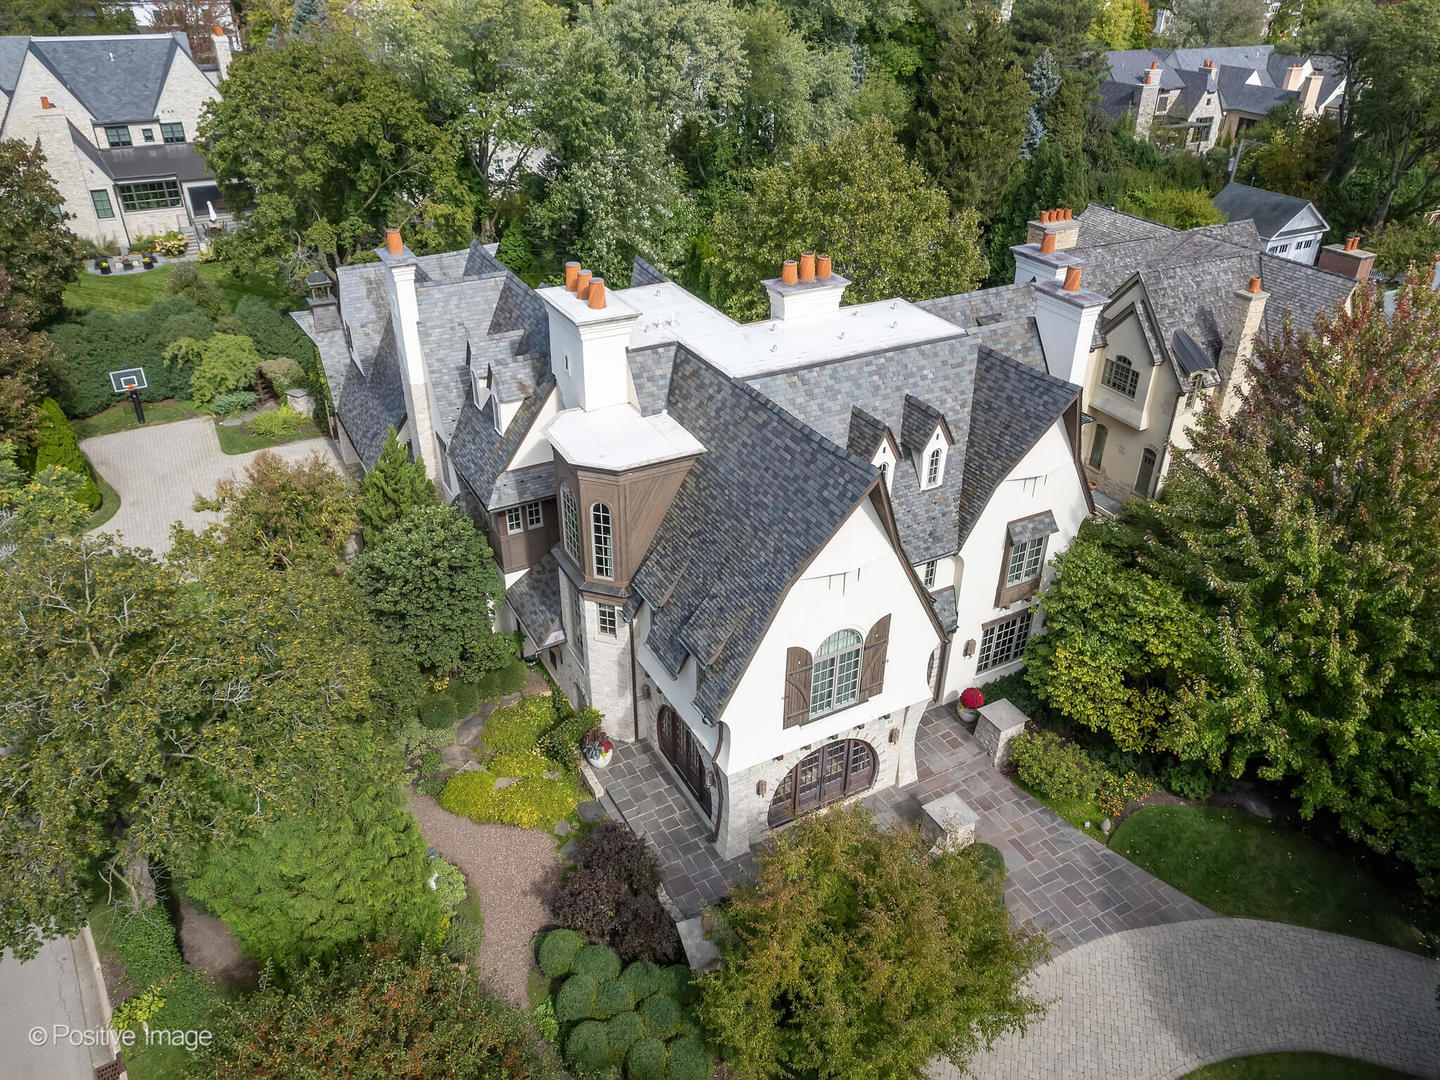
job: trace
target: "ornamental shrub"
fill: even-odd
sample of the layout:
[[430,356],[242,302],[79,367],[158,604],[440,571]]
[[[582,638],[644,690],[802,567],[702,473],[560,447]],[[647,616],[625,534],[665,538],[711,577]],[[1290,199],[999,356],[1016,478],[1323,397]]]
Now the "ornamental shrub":
[[581,1072],[592,1072],[611,1064],[612,1054],[607,1038],[606,1026],[594,1020],[585,1020],[574,1027],[565,1043],[564,1051],[567,1062]]
[[448,690],[454,700],[458,717],[467,718],[476,712],[481,699],[479,689],[475,684],[462,681],[457,679],[450,682]]
[[587,945],[582,948],[574,959],[573,965],[575,972],[592,975],[598,980],[617,980],[621,972],[621,960],[614,950],[602,945]]
[[78,446],[78,439],[71,424],[56,401],[47,397],[41,403],[37,432],[34,470],[37,475],[49,467],[65,468],[81,481],[71,495],[76,502],[92,511],[98,508],[101,501],[99,489],[92,469]]
[[538,695],[525,698],[516,704],[496,709],[486,720],[482,736],[486,747],[492,754],[508,750],[529,751],[535,749],[539,737],[553,722],[553,712],[548,698]]
[[457,912],[452,916],[442,943],[442,949],[448,958],[458,963],[473,963],[483,940],[483,927],[475,922],[467,916]]
[[1044,796],[1060,799],[1085,799],[1093,796],[1104,777],[1104,771],[1085,750],[1055,733],[1041,729],[1032,729],[1023,733],[1010,743],[1010,759],[1021,782]]
[[555,998],[556,1017],[562,1024],[593,1018],[595,998],[598,990],[598,981],[589,974],[578,973],[569,977],[562,985]]
[[258,396],[255,392],[242,390],[218,394],[211,402],[211,410],[216,414],[222,416],[231,416],[255,407],[258,401]]
[[252,435],[268,438],[287,438],[298,432],[309,421],[304,415],[285,404],[279,408],[262,412],[247,422],[247,428]]
[[483,674],[476,682],[477,700],[488,702],[498,701],[508,695],[521,692],[525,686],[529,670],[524,661],[516,656],[502,666]]
[[555,929],[546,934],[541,941],[537,956],[538,965],[543,973],[550,978],[558,978],[569,974],[574,970],[573,962],[584,943],[579,934],[569,929]]
[[686,964],[670,964],[661,969],[662,984],[660,993],[668,996],[683,1004],[689,1004],[696,1000],[699,991],[695,984],[692,971]]
[[712,1056],[701,1043],[691,1038],[682,1037],[673,1040],[667,1045],[668,1061],[668,1075],[671,1080],[710,1080],[713,1072]]
[[682,955],[679,937],[656,892],[659,881],[659,865],[645,841],[620,824],[603,821],[580,842],[576,866],[552,892],[547,901],[557,921],[593,939],[609,943],[623,960],[673,960]]
[[638,1002],[661,990],[662,980],[660,968],[650,961],[638,960],[628,964],[621,977]]
[[541,778],[554,767],[549,760],[533,752],[506,751],[497,755],[486,763],[486,770],[498,777]]
[[1165,762],[1160,768],[1159,777],[1162,784],[1173,793],[1187,799],[1204,800],[1221,790],[1227,790],[1233,784],[1228,777],[1213,773],[1206,768],[1203,762],[1174,759]]
[[422,726],[432,730],[438,730],[455,724],[458,718],[454,698],[449,694],[443,691],[427,694],[418,704],[418,715]]
[[261,373],[269,380],[276,394],[283,394],[287,390],[305,385],[306,381],[305,375],[299,363],[288,357],[281,356],[269,359],[262,359],[260,366]]
[[653,1037],[645,1037],[637,1041],[630,1050],[626,1058],[625,1071],[628,1080],[665,1080],[665,1046],[661,1040]]
[[189,368],[189,396],[201,404],[207,404],[220,394],[253,386],[261,359],[247,336],[225,333],[216,333],[201,341],[191,338],[184,338],[171,344],[164,352],[165,364]]
[[644,1025],[639,1015],[633,1011],[620,1012],[607,1022],[606,1027],[607,1041],[612,1052],[617,1058],[622,1059],[635,1042],[644,1036]]
[[551,827],[574,810],[579,801],[579,793],[573,783],[565,779],[527,778],[497,791],[495,785],[496,775],[484,770],[461,772],[449,780],[439,798],[443,808],[479,823],[503,823],[525,828]]
[[459,868],[442,859],[434,858],[431,862],[433,889],[437,900],[444,911],[448,912],[465,899],[467,894],[467,888],[464,874]]
[[211,319],[217,318],[225,308],[224,298],[216,286],[209,280],[200,274],[197,266],[192,263],[185,263],[172,268],[166,284],[167,291],[173,295],[185,297],[194,303]]
[[578,714],[573,714],[558,722],[542,735],[538,741],[537,748],[551,760],[565,768],[574,769],[578,766],[580,758],[579,745],[583,736],[595,726],[590,714],[600,715],[594,710],[585,710]]
[[618,979],[611,979],[600,983],[597,991],[594,1010],[595,1016],[600,1019],[608,1019],[622,1013],[632,1012],[635,1007],[635,998],[627,986]]
[[659,1039],[667,1039],[679,1032],[681,1010],[676,999],[665,994],[656,994],[644,1000],[637,1010],[645,1024],[648,1034]]
[[577,861],[586,866],[600,869],[617,884],[635,892],[655,891],[660,882],[660,868],[656,856],[645,840],[624,825],[613,821],[600,822],[581,842]]

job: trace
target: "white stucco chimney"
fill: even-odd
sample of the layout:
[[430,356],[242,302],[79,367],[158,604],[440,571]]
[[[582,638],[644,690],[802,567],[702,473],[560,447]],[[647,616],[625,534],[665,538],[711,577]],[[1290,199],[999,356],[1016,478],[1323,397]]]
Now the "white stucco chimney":
[[225,79],[232,59],[232,47],[230,39],[224,28],[218,25],[213,25],[212,32],[219,80]]
[[770,298],[771,318],[791,322],[821,316],[834,314],[838,311],[845,289],[850,283],[849,279],[834,273],[830,256],[803,253],[798,262],[789,259],[782,265],[782,277],[763,281]]
[[1089,359],[1094,331],[1100,314],[1109,298],[1081,287],[1082,270],[1078,264],[1066,268],[1064,283],[1045,281],[1035,284],[1036,323],[1050,374],[1085,388],[1087,384]]
[[411,448],[416,459],[423,461],[427,476],[443,490],[448,490],[445,479],[441,474],[435,419],[438,413],[418,332],[418,303],[415,284],[418,264],[413,254],[404,244],[399,229],[387,229],[385,246],[376,250],[385,269],[393,332],[405,376],[404,389]]
[[596,278],[573,261],[566,265],[566,285],[541,289],[536,293],[547,305],[552,373],[556,379],[562,409],[578,408],[588,412],[635,401],[627,351],[633,326],[641,313],[620,298],[607,292],[604,280]]

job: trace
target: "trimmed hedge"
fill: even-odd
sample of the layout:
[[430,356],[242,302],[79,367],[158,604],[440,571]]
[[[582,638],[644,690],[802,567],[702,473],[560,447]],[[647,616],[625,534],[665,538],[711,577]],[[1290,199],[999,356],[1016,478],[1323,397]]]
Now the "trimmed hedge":
[[623,1058],[632,1046],[645,1034],[643,1021],[635,1011],[620,1012],[606,1023],[607,1038],[610,1048],[618,1057]]
[[712,1056],[701,1043],[691,1038],[680,1037],[670,1042],[667,1047],[668,1057],[668,1073],[670,1080],[709,1080],[713,1072]]
[[557,929],[546,934],[542,940],[538,952],[537,961],[541,971],[550,978],[560,978],[573,972],[573,963],[576,955],[584,944],[580,936],[572,930],[564,929]]
[[617,979],[612,979],[600,983],[595,997],[594,1014],[598,1019],[607,1020],[623,1013],[633,1012],[635,1005],[635,998],[626,985]]
[[681,1010],[676,1000],[666,995],[653,995],[642,1002],[637,1010],[642,1019],[649,1034],[658,1039],[666,1039],[680,1032]]
[[585,974],[575,974],[566,980],[555,997],[556,1018],[562,1023],[593,1019],[595,999],[598,989],[597,979]]
[[579,951],[572,966],[577,973],[588,974],[599,980],[617,980],[621,973],[621,961],[615,951],[605,946],[597,945],[587,945]]
[[101,498],[92,468],[78,447],[78,439],[70,422],[57,402],[48,396],[42,401],[38,426],[34,469],[37,474],[49,467],[64,468],[81,480],[71,497],[92,512],[100,506]]
[[634,961],[625,968],[621,978],[638,1002],[659,991],[662,986],[661,968],[648,961]]
[[432,730],[440,730],[456,723],[458,717],[454,699],[449,693],[443,691],[427,694],[418,704],[418,715],[422,726]]
[[666,1051],[664,1043],[654,1037],[646,1037],[637,1041],[627,1055],[625,1069],[628,1080],[665,1080],[665,1069]]
[[608,1042],[606,1025],[594,1020],[586,1020],[576,1025],[565,1042],[565,1056],[572,1065],[584,1071],[594,1071],[612,1064],[612,1051]]
[[684,1004],[693,1003],[698,996],[698,988],[694,985],[693,974],[688,966],[681,964],[672,964],[661,969],[661,992]]

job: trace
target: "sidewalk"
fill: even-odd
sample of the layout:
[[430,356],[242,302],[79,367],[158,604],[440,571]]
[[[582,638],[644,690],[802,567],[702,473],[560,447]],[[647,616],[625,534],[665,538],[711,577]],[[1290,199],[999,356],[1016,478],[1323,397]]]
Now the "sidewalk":
[[87,1034],[93,1043],[108,1021],[107,999],[87,930],[73,939],[47,941],[34,959],[21,964],[7,950],[0,962],[0,1050],[5,1065],[0,1070],[7,1080],[92,1080],[95,1067],[114,1058],[107,1048],[83,1045],[81,1032]]

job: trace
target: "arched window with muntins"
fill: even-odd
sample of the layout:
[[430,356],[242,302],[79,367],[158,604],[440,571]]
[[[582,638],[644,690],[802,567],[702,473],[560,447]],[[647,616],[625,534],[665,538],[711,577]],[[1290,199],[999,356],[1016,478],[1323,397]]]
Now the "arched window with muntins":
[[1139,374],[1128,357],[1122,355],[1111,358],[1106,356],[1101,380],[1107,387],[1124,396],[1133,399],[1137,391]]
[[567,554],[579,565],[581,548],[578,518],[578,507],[572,491],[567,485],[561,485],[560,498],[563,543]]
[[928,459],[926,478],[926,486],[933,486],[939,483],[943,454],[943,449],[937,448],[930,452]]
[[595,577],[608,579],[614,577],[614,553],[612,519],[609,507],[605,503],[595,502],[591,507],[592,551],[593,573]]
[[788,823],[801,815],[860,793],[872,786],[876,772],[876,756],[872,747],[864,740],[840,740],[826,745],[807,756],[788,773],[777,788],[769,809],[767,821],[772,828]]
[[858,701],[863,640],[858,632],[846,629],[838,631],[827,638],[816,652],[812,674],[809,713],[814,717]]

